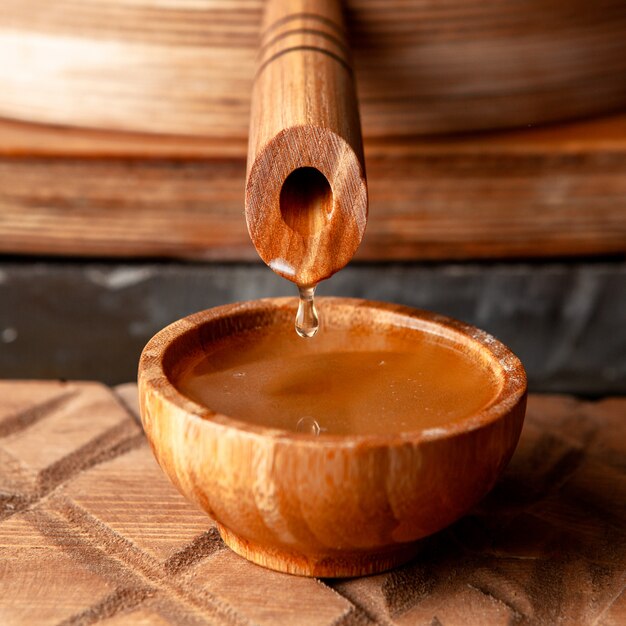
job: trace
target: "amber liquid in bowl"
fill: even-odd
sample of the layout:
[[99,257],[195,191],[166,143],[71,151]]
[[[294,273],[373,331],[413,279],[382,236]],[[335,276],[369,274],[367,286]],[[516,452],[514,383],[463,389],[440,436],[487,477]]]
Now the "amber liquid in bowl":
[[326,329],[311,340],[303,340],[294,333],[279,327],[274,330],[247,331],[216,342],[208,352],[182,372],[175,384],[184,395],[216,412],[242,421],[285,430],[320,435],[384,434],[435,429],[476,414],[493,400],[499,391],[499,383],[490,367],[467,354],[453,342],[419,330],[409,333],[365,334],[344,329]]

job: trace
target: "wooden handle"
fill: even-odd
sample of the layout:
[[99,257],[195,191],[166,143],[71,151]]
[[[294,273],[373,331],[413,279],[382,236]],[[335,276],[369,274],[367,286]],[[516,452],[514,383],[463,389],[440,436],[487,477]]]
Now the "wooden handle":
[[246,219],[251,238],[262,259],[278,274],[300,285],[314,285],[341,269],[353,256],[363,236],[367,219],[367,191],[357,97],[342,16],[341,2],[334,0],[268,0],[266,8],[257,72],[253,88],[246,188]]

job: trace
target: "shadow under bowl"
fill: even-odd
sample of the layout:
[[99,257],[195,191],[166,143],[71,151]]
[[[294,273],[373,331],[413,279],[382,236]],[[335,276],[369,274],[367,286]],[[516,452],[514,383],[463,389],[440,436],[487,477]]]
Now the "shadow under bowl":
[[430,430],[369,434],[312,436],[241,421],[216,412],[184,395],[177,386],[181,373],[211,351],[213,345],[248,330],[292,333],[297,300],[290,298],[277,298],[227,305],[204,311],[177,321],[155,335],[145,347],[139,365],[139,394],[143,426],[158,462],[180,492],[215,518],[224,541],[237,553],[258,564],[280,571],[307,576],[340,577],[373,574],[406,562],[417,554],[420,539],[453,523],[486,495],[506,466],[518,442],[526,406],[526,376],[520,361],[504,345],[477,328],[436,314],[390,304],[351,299],[319,298],[318,307],[324,327],[349,331],[406,333],[407,341],[411,333],[426,333],[463,351],[477,366],[494,376],[498,385],[491,400],[474,414]]

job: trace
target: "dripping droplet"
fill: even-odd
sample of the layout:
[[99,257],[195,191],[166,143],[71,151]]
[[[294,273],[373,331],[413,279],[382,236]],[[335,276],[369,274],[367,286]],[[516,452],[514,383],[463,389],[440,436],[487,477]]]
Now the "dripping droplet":
[[317,421],[313,417],[309,416],[306,416],[299,419],[296,425],[296,431],[301,433],[311,434],[316,436],[320,434],[321,429]]
[[314,295],[316,286],[306,287],[298,286],[300,299],[295,323],[295,328],[298,335],[304,338],[311,338],[317,333],[319,326],[319,321],[315,307],[314,300]]

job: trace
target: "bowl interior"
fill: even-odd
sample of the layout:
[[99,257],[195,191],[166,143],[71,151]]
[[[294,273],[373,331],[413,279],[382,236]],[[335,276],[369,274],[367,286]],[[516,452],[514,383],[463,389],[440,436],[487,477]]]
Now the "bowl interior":
[[385,437],[409,433],[426,438],[435,438],[472,428],[504,413],[525,392],[525,377],[520,362],[504,345],[480,330],[442,316],[395,305],[347,299],[320,298],[318,304],[321,321],[320,333],[308,341],[297,336],[293,328],[297,300],[285,297],[213,308],[177,322],[161,332],[161,368],[170,386],[171,398],[205,419],[230,424],[234,427],[300,438]]

